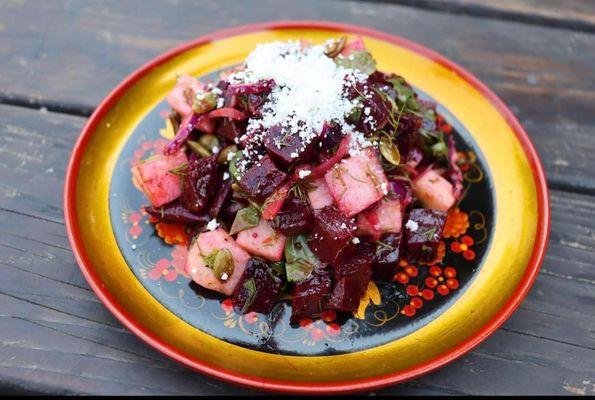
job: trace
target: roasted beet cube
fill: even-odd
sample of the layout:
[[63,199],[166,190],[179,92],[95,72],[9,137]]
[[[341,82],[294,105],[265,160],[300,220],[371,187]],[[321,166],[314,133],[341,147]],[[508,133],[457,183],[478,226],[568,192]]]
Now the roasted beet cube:
[[330,263],[335,261],[343,248],[349,244],[354,236],[355,224],[349,219],[335,206],[328,206],[318,210],[315,214],[315,219],[312,231],[312,236],[311,247],[313,251],[323,262]]
[[353,246],[349,252],[349,255],[342,255],[340,260],[333,265],[333,271],[336,282],[327,305],[328,309],[334,309],[340,311],[351,312],[357,309],[361,298],[367,287],[372,274],[371,267],[373,245],[362,241],[359,246]]
[[215,192],[219,176],[217,160],[217,156],[214,155],[206,158],[200,159],[194,153],[190,158],[182,182],[182,187],[181,204],[190,211],[199,212],[204,209]]
[[241,136],[245,132],[247,123],[246,121],[235,121],[229,118],[222,118],[216,132],[221,137],[228,139],[232,141],[237,137]]
[[381,237],[379,241],[376,244],[376,250],[373,258],[372,269],[372,276],[374,280],[382,282],[391,282],[398,269],[398,264],[400,256],[402,237],[402,233],[387,233]]
[[244,173],[240,181],[240,185],[248,194],[248,195],[256,200],[261,202],[271,195],[275,190],[286,178],[286,174],[278,169],[272,161],[269,156],[265,156]]
[[292,299],[292,308],[291,323],[296,323],[305,318],[314,318],[319,316],[326,308],[327,301],[331,291],[331,275],[329,269],[317,268],[304,280],[295,284]]
[[233,180],[229,178],[225,180],[220,179],[218,183],[217,190],[210,203],[209,202],[208,213],[212,218],[217,218],[222,209],[229,201],[231,197],[232,192],[231,185]]
[[197,225],[201,226],[207,224],[210,218],[206,213],[196,214],[189,211],[181,205],[179,201],[178,200],[159,207],[146,207],[145,210],[148,214],[156,218],[161,222],[170,223],[178,223],[186,225]]
[[315,138],[307,142],[301,137],[299,133],[295,133],[290,130],[291,128],[282,127],[281,125],[274,125],[267,130],[264,139],[264,144],[267,152],[274,161],[284,168],[288,168],[292,165],[306,163],[312,160],[316,155],[316,150],[318,142]]
[[307,201],[299,196],[292,194],[285,201],[281,209],[270,223],[272,227],[285,235],[297,235],[305,232],[311,229],[313,223],[314,217]]
[[277,301],[281,292],[283,285],[282,280],[278,277],[267,263],[263,261],[251,258],[248,262],[244,273],[237,286],[232,300],[234,307],[244,313],[252,311],[266,314],[270,312]]
[[340,280],[340,278],[359,273],[367,265],[371,265],[374,259],[376,248],[375,244],[362,240],[356,244],[352,242],[346,246],[332,265],[333,275],[336,281]]
[[344,135],[343,134],[341,125],[335,122],[328,123],[324,122],[322,130],[320,134],[320,138],[319,149],[322,151],[330,151],[336,147],[341,141]]
[[405,250],[406,256],[409,261],[422,261],[424,262],[431,261],[436,258],[437,250],[442,234],[446,217],[446,212],[437,210],[423,209],[412,209],[409,215],[409,219],[405,225],[405,239],[406,245]]

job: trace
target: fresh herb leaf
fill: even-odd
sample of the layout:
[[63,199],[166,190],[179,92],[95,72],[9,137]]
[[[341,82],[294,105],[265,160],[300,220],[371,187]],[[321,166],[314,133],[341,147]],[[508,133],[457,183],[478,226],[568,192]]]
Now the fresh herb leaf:
[[286,263],[285,267],[287,280],[291,282],[298,282],[307,278],[316,267],[321,265],[320,261],[307,245],[307,238],[303,235],[299,235],[288,238],[285,247],[285,253]]
[[241,175],[238,167],[239,163],[243,160],[243,152],[241,151],[237,151],[232,159],[229,164],[229,171],[232,176],[236,181],[240,181],[241,177]]
[[243,313],[247,311],[255,300],[257,290],[256,287],[256,283],[254,278],[250,278],[244,282],[243,287],[246,291],[247,292],[246,299],[246,300],[242,309]]
[[232,235],[247,229],[257,226],[259,222],[260,218],[260,214],[258,210],[252,206],[249,206],[238,211],[232,224],[229,234]]
[[187,175],[188,163],[185,163],[175,168],[169,170],[168,172],[178,176],[183,176]]
[[356,69],[367,75],[372,74],[376,69],[376,62],[370,52],[366,51],[354,51],[348,56],[339,55],[333,59],[337,65],[349,69]]

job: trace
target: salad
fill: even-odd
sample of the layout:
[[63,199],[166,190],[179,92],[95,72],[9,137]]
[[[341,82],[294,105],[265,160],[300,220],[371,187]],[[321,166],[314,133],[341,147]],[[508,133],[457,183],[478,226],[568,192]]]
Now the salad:
[[145,210],[157,221],[183,224],[193,237],[184,269],[196,284],[229,297],[237,311],[269,313],[280,300],[291,299],[292,324],[306,318],[317,318],[326,310],[354,313],[370,281],[392,282],[400,261],[431,263],[436,257],[447,213],[464,196],[463,181],[453,136],[442,130],[435,104],[420,99],[403,77],[378,71],[374,59],[361,38],[340,37],[317,46],[303,40],[259,44],[241,66],[222,72],[218,82],[205,83],[187,75],[180,76],[167,98],[175,136],[160,152],[132,167],[133,179],[151,203]]

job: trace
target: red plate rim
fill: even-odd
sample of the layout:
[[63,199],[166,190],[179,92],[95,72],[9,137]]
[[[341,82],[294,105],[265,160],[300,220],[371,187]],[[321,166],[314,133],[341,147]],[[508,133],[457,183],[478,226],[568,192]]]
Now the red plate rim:
[[[83,274],[93,290],[113,315],[124,325],[149,345],[171,358],[204,374],[247,387],[270,391],[306,394],[350,393],[381,388],[410,380],[435,370],[468,352],[489,336],[511,316],[527,295],[538,273],[546,252],[550,230],[550,214],[548,189],[543,168],[534,146],[526,132],[509,108],[485,85],[463,68],[432,50],[403,38],[368,28],[349,24],[320,21],[279,21],[247,25],[223,30],[187,42],[147,63],[128,76],[101,102],[84,127],[74,147],[66,172],[64,192],[64,215],[67,234],[76,260]],[[266,30],[294,29],[307,28],[341,31],[373,37],[404,47],[430,59],[454,71],[488,99],[506,120],[519,140],[532,169],[537,190],[538,206],[538,223],[534,247],[525,272],[515,292],[497,314],[473,336],[437,357],[407,370],[357,380],[320,383],[287,381],[262,378],[221,368],[191,357],[172,347],[148,331],[121,307],[102,284],[85,252],[77,223],[76,200],[76,182],[84,150],[96,127],[105,114],[118,99],[124,93],[147,72],[168,60],[194,47],[217,40],[240,34]]]

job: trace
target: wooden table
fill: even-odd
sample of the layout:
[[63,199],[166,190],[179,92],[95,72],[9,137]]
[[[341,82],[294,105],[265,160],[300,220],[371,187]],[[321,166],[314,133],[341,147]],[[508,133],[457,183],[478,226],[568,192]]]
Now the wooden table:
[[148,347],[117,322],[89,289],[74,260],[65,233],[62,210],[62,187],[67,159],[77,135],[91,112],[112,87],[140,65],[177,44],[221,28],[260,21],[287,19],[324,19],[359,24],[403,36],[437,50],[477,75],[511,107],[531,135],[545,166],[551,191],[552,231],[548,255],[533,290],[513,318],[474,351],[437,372],[407,384],[381,390],[375,394],[595,394],[595,98],[595,6],[593,1],[494,1],[489,3],[474,0],[366,2],[307,0],[280,5],[272,0],[245,2],[226,0],[204,2],[120,0],[102,1],[5,1],[0,2],[0,333],[0,393],[105,394],[253,394],[257,393],[208,378],[183,368]]

